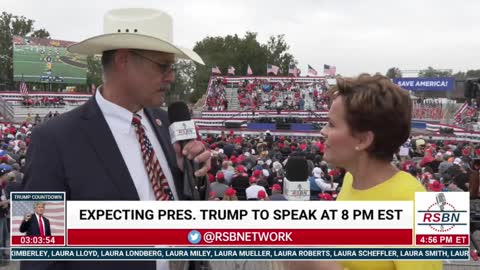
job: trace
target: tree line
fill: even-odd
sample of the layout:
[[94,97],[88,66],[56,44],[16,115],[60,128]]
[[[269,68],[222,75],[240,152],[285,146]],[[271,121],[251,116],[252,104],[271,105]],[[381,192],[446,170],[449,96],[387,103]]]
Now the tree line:
[[[167,100],[188,100],[194,103],[205,94],[213,65],[221,67],[224,74],[229,65],[234,66],[237,74],[245,74],[249,64],[252,69],[254,75],[266,75],[266,65],[271,64],[279,66],[283,73],[287,72],[289,65],[298,63],[294,56],[289,52],[290,47],[287,43],[284,35],[271,36],[264,44],[258,40],[258,34],[254,32],[247,32],[244,36],[232,35],[212,37],[208,36],[196,43],[193,49],[200,55],[205,62],[205,66],[181,59],[176,65],[176,80],[168,94]],[[29,37],[50,38],[49,32],[45,29],[35,29],[34,25],[35,21],[22,16],[16,16],[2,11],[0,18],[0,89],[16,89],[17,85],[13,82],[13,51],[12,36],[16,35]],[[474,77],[480,77],[480,70],[469,70],[465,72],[460,71],[454,74],[448,70],[441,70],[431,67],[419,71],[418,77],[454,77],[459,80]],[[92,84],[98,85],[102,84],[100,58],[96,56],[87,56],[87,85],[79,87],[88,90]],[[386,71],[385,75],[391,78],[398,78],[403,76],[402,71],[397,67],[392,67]],[[38,83],[38,88],[41,89],[44,84]],[[36,85],[28,83],[31,86]]]

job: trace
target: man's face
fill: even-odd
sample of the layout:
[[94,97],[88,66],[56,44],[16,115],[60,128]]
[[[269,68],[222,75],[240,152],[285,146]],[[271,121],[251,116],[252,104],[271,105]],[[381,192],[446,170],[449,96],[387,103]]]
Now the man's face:
[[145,107],[156,107],[162,105],[165,101],[165,96],[171,85],[175,79],[175,75],[171,65],[175,63],[175,58],[173,54],[160,52],[139,50],[128,50],[128,63],[126,69],[126,76],[131,98],[138,104],[140,104]]
[[39,215],[43,215],[44,214],[45,206],[44,204],[39,204],[35,206],[35,213]]
[[26,145],[25,142],[21,141],[20,141],[18,145],[20,149],[25,150],[26,149]]

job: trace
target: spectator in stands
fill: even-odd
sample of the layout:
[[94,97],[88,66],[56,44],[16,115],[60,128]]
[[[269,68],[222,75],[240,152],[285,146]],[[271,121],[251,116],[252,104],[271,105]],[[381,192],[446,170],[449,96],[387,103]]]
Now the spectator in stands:
[[[326,139],[324,158],[329,164],[344,168],[349,172],[345,176],[342,189],[337,199],[341,201],[356,200],[399,200],[414,201],[415,191],[425,191],[421,184],[409,174],[399,170],[391,164],[393,155],[408,138],[410,134],[412,104],[408,92],[391,82],[389,78],[379,75],[372,76],[363,74],[356,78],[338,78],[336,86],[332,87],[329,93],[332,98],[328,124],[320,131]],[[442,262],[434,261],[417,261],[413,262],[399,261],[344,261],[340,263],[344,268],[357,269],[391,269],[395,268],[410,269],[442,269]]]
[[216,192],[214,191],[210,191],[209,194],[208,200],[211,201],[216,201],[220,200]]
[[222,172],[224,176],[225,182],[228,185],[230,185],[233,177],[235,174],[234,168],[231,166],[230,165],[230,161],[223,161],[222,166],[221,172]]
[[443,157],[442,153],[438,152],[435,156],[435,159],[428,164],[428,165],[431,169],[432,167],[433,173],[438,173],[440,163],[443,161]]
[[258,192],[261,191],[266,192],[265,188],[261,186],[257,185],[257,179],[255,176],[251,176],[249,179],[250,185],[245,191],[247,200],[257,200],[258,198]]
[[19,166],[16,164],[17,165],[15,169],[14,170],[12,165],[12,171],[10,171],[7,175],[7,180],[5,186],[5,195],[8,200],[10,200],[10,194],[11,192],[22,191],[22,187],[21,185],[23,174],[18,171]]
[[264,190],[259,190],[257,194],[257,198],[256,199],[260,201],[270,200],[267,194]]
[[314,181],[315,181],[316,186],[318,186],[322,194],[323,193],[329,191],[335,191],[338,186],[338,183],[334,183],[332,178],[329,179],[331,179],[330,181],[326,181],[326,180],[321,169],[322,168],[315,167],[313,170]]
[[282,194],[282,190],[281,185],[277,184],[274,184],[272,187],[272,195],[270,196],[270,200],[275,201],[287,201],[286,197]]
[[34,120],[36,125],[40,124],[41,122],[41,118],[38,113],[37,113]]
[[235,189],[236,191],[237,196],[239,200],[246,200],[246,189],[250,186],[248,174],[245,172],[245,168],[241,165],[238,165],[236,169],[237,173],[233,177],[231,183],[231,187]]
[[267,168],[268,168],[268,166],[265,162],[264,166],[265,168],[260,171],[260,175],[257,177],[257,185],[263,187],[267,192],[267,194],[270,194],[270,184],[273,184],[273,181],[270,179],[273,179],[271,174]]
[[225,192],[223,198],[224,201],[237,201],[238,199],[238,197],[236,195],[237,192],[236,191],[234,188],[229,187]]
[[223,198],[223,196],[228,187],[225,183],[224,173],[220,172],[216,174],[216,181],[210,184],[210,189],[216,193],[218,198]]
[[45,116],[44,121],[46,121],[50,120],[53,116],[52,112],[50,110],[49,113]]
[[30,113],[28,113],[26,118],[25,121],[27,124],[31,124],[32,122],[32,118]]
[[[316,182],[316,178],[319,177],[321,177],[322,173],[320,168],[316,167],[315,167],[311,173],[311,174],[308,179],[310,186],[310,192],[311,198],[315,198],[319,195],[318,194],[322,193],[322,189],[320,187]],[[318,169],[319,171],[315,170]]]
[[24,174],[20,171],[20,167],[19,163],[15,163],[13,164],[12,165],[12,171],[10,172],[12,175],[14,179],[13,180],[18,183],[21,184],[21,183],[23,179]]
[[438,169],[438,173],[442,176],[453,164],[448,161],[451,156],[446,153],[443,156],[443,160],[439,165]]

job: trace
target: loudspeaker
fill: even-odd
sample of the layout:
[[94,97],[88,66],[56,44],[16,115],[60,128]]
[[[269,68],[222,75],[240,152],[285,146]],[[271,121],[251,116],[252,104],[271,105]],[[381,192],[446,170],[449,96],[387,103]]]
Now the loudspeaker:
[[241,122],[225,122],[224,124],[225,128],[240,128],[242,124]]
[[439,132],[441,133],[439,134],[446,134],[450,135],[454,134],[454,129],[452,128],[440,128]]
[[473,89],[474,84],[472,80],[466,80],[464,84],[464,97],[468,99],[473,98],[474,96],[474,87]]
[[473,83],[471,92],[472,98],[476,98],[479,94],[479,86],[478,82],[474,82],[476,83]]

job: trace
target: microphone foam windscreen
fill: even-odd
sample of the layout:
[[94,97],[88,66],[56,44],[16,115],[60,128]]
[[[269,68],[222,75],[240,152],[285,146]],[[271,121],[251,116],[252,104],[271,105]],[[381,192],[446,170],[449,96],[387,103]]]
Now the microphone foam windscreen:
[[296,182],[297,181],[305,181],[308,179],[309,175],[308,168],[308,164],[306,159],[302,157],[289,157],[287,162],[285,166],[286,174],[286,178],[290,181]]
[[191,120],[191,118],[188,106],[183,102],[173,102],[168,108],[168,116],[170,123],[178,122],[183,121],[187,121]]

